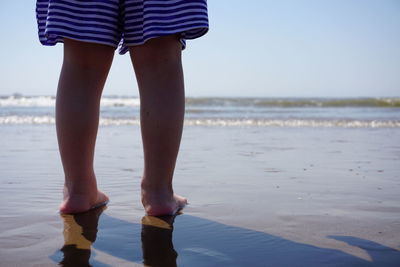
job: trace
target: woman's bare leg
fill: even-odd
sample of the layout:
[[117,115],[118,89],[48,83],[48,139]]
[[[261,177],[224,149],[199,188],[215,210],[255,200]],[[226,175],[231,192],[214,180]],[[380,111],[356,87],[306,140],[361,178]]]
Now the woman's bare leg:
[[95,145],[99,119],[99,110],[101,94],[111,65],[114,53],[113,47],[103,45],[81,42],[65,39],[64,44],[64,60],[58,86],[56,101],[56,126],[60,153],[65,175],[64,200],[59,208],[62,213],[75,213],[87,211],[94,206],[107,201],[108,197],[97,189],[96,179],[93,168],[93,162]]
[[141,184],[142,190],[142,201],[147,215],[157,215],[174,214],[186,204],[188,200],[173,193],[172,180],[181,139],[184,116],[184,106],[185,102],[183,73],[181,59],[181,44],[176,36],[168,36],[149,40],[143,45],[131,47],[130,52],[138,83],[141,103],[141,126],[144,154],[144,171]]

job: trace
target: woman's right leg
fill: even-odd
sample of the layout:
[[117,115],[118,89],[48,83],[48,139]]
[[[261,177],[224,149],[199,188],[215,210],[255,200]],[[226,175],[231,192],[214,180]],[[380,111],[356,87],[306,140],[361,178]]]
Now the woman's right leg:
[[56,127],[60,153],[65,175],[64,200],[59,208],[61,213],[75,213],[87,211],[94,206],[107,201],[108,197],[97,189],[97,183],[93,168],[93,159],[99,119],[99,111],[101,94],[113,59],[114,47],[65,39],[64,44],[64,60],[58,86],[56,101]]

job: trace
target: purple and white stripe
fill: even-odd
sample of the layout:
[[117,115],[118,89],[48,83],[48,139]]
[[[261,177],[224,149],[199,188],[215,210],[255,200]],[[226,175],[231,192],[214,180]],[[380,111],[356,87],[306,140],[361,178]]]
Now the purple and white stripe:
[[54,45],[59,42],[63,42],[63,37],[83,41],[104,44],[116,47],[120,45],[119,54],[127,53],[128,46],[140,45],[152,38],[174,34],[180,34],[182,45],[185,46],[185,39],[195,39],[205,34],[208,30],[207,0],[99,0],[37,0],[36,11],[39,33],[39,40],[44,45]]

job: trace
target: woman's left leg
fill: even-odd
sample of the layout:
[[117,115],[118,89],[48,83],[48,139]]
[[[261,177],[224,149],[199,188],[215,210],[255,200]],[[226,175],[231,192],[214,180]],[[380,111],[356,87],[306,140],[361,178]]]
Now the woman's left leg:
[[186,198],[174,194],[172,183],[175,166],[181,140],[184,118],[184,107],[185,103],[183,74],[181,58],[181,45],[177,36],[168,36],[151,39],[141,46],[130,47],[130,54],[135,71],[139,88],[141,107],[140,105],[141,126],[144,154],[144,171],[141,184],[143,205],[148,215],[171,215],[185,206],[187,202]]

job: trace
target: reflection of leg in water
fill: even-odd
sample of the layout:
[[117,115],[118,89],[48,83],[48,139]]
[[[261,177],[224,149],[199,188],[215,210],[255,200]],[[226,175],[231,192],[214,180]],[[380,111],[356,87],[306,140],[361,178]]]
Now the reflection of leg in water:
[[91,253],[91,245],[96,240],[98,221],[101,214],[105,208],[104,206],[86,212],[73,215],[67,214],[62,214],[61,216],[64,222],[64,245],[61,250],[64,255],[64,259],[60,262],[60,266],[69,267],[78,267],[92,266],[89,264],[89,260]]
[[146,266],[157,267],[161,266],[166,267],[177,267],[176,260],[178,254],[174,249],[172,240],[173,230],[173,223],[176,216],[162,216],[158,217],[152,216],[144,216],[142,219],[142,231],[141,235],[144,265]]

